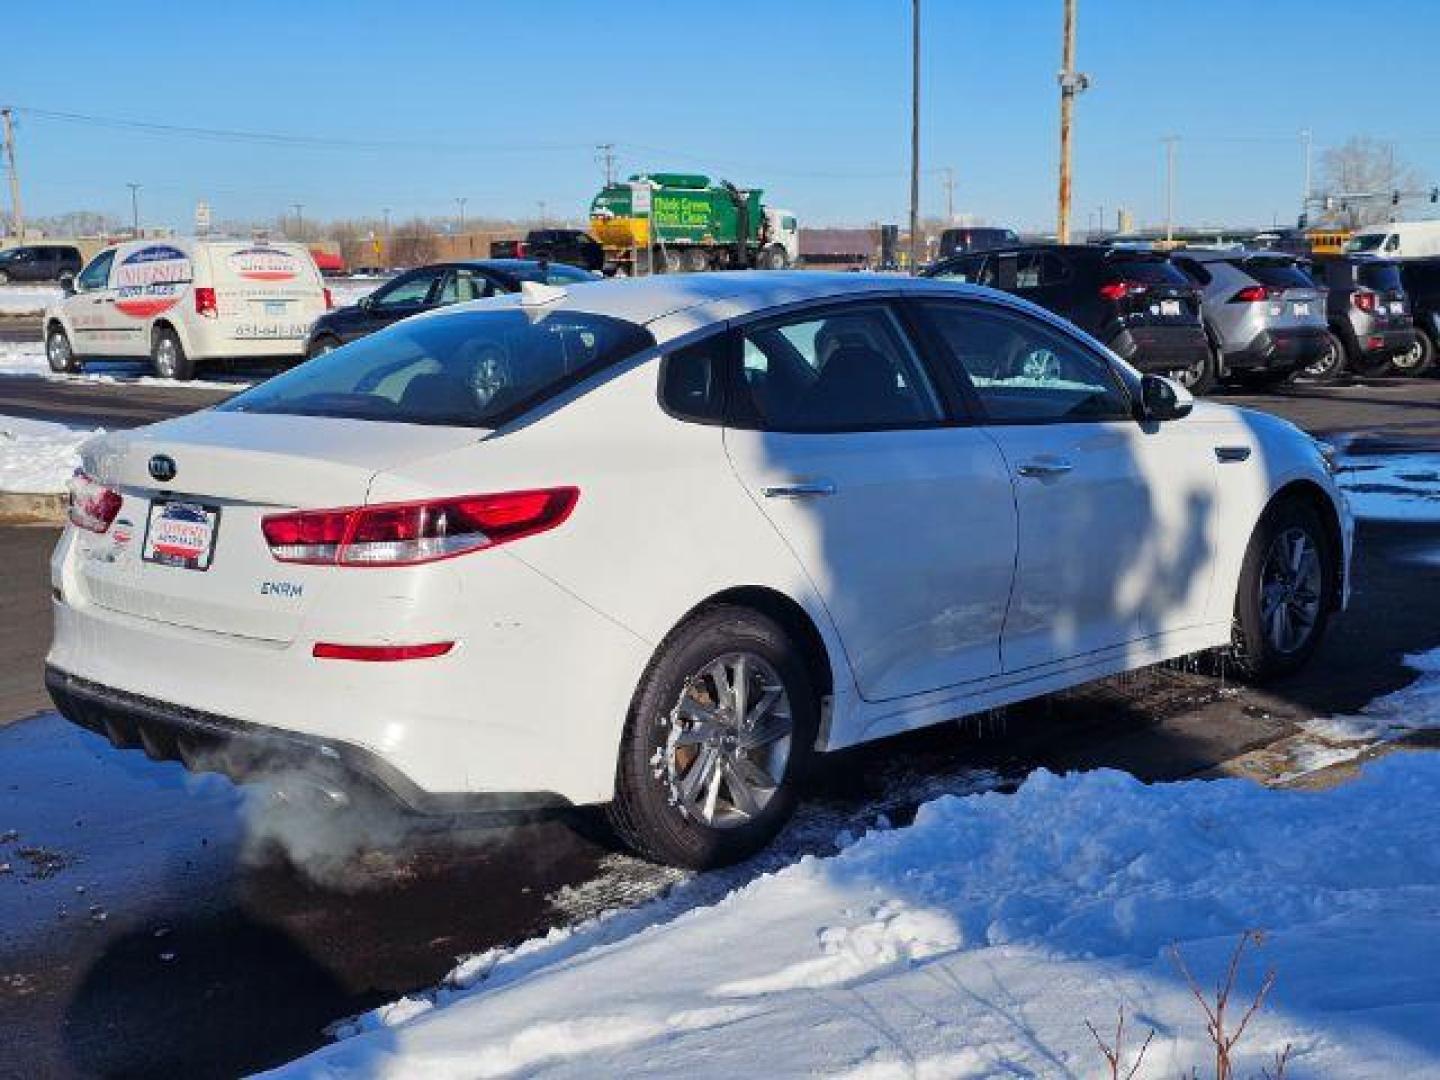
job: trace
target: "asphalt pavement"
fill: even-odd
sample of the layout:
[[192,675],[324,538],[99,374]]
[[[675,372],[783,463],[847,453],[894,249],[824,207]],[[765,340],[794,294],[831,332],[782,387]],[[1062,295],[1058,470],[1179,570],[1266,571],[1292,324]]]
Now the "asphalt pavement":
[[[172,766],[122,752],[46,713],[0,728],[0,866],[0,964],[0,1076],[144,1075],[227,1076],[272,1065],[325,1042],[326,1024],[435,983],[464,955],[507,944],[672,891],[668,914],[715,899],[751,876],[830,845],[841,828],[863,828],[882,814],[901,821],[917,803],[947,791],[1003,790],[1034,770],[1112,767],[1154,781],[1263,771],[1266,751],[1294,735],[1300,719],[1354,710],[1413,679],[1403,657],[1440,646],[1440,531],[1433,526],[1366,522],[1360,530],[1353,602],[1305,673],[1262,691],[1238,688],[1220,673],[1180,664],[1108,681],[985,718],[929,730],[827,757],[810,784],[805,809],[774,852],[754,864],[695,880],[630,859],[588,817],[497,832],[414,833],[371,843],[340,880],[317,881],[255,841],[274,806],[253,796],[245,805],[223,780],[195,784]],[[1343,390],[1299,391],[1256,400],[1318,432],[1365,442],[1371,449],[1440,447],[1440,381],[1379,380]],[[54,529],[0,528],[0,710],[11,719],[44,705],[38,675],[49,633],[46,563]],[[46,804],[61,840],[7,836],[6,809]]]

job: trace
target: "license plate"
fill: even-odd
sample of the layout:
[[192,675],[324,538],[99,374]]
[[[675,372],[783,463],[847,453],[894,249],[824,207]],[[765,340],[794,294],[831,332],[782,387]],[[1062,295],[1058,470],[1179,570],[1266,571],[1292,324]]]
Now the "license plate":
[[268,315],[284,315],[287,306],[285,301],[264,301],[264,312]]
[[1163,316],[1178,317],[1181,313],[1181,308],[1180,301],[1176,299],[1162,299],[1160,302],[1160,312]]
[[1296,302],[1293,306],[1294,315],[1299,316],[1308,316],[1311,312],[1311,306],[1309,302]]
[[169,566],[195,570],[207,570],[211,563],[220,512],[218,508],[182,501],[160,501],[151,504],[142,554],[143,561]]
[[1392,301],[1389,305],[1389,309],[1392,314],[1404,314],[1404,304],[1400,301]]

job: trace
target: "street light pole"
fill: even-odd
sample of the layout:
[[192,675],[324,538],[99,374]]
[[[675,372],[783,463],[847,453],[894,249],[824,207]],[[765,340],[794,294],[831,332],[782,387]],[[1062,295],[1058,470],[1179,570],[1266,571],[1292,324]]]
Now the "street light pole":
[[458,230],[461,235],[464,235],[465,225],[465,206],[467,201],[467,197],[456,197],[456,201],[459,210],[458,223]]
[[1174,186],[1175,146],[1179,140],[1179,136],[1171,135],[1162,139],[1166,149],[1166,239],[1167,243],[1173,242],[1173,208]]
[[132,237],[138,239],[140,235],[139,217],[138,208],[138,192],[142,186],[138,183],[130,182],[125,185],[130,189],[132,205]]
[[296,214],[296,223],[297,239],[303,242],[304,237],[303,228],[303,204],[295,202],[292,206]]
[[912,87],[911,162],[909,216],[910,232],[909,255],[909,270],[912,275],[918,271],[920,246],[919,229],[920,115],[920,103],[921,7],[920,0],[912,0]]

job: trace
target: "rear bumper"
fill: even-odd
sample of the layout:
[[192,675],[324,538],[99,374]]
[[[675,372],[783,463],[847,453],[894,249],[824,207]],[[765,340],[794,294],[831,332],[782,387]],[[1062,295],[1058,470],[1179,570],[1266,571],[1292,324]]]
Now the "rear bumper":
[[1405,353],[1414,345],[1416,331],[1412,328],[1373,330],[1363,333],[1357,331],[1356,342],[1359,352],[1372,357],[1391,357]]
[[1262,330],[1248,344],[1238,350],[1225,352],[1226,365],[1233,370],[1282,371],[1308,365],[1324,356],[1328,341],[1326,329],[1319,327]]
[[1208,340],[1200,327],[1175,326],[1171,327],[1131,327],[1123,330],[1110,340],[1109,347],[1132,366],[1143,372],[1162,373],[1185,369],[1205,360],[1209,352]]
[[509,821],[545,816],[571,804],[553,792],[455,793],[424,791],[377,754],[353,744],[260,725],[160,701],[79,678],[49,664],[45,673],[46,688],[60,713],[72,723],[103,736],[118,749],[141,749],[154,760],[177,761],[193,772],[219,772],[238,782],[297,771],[349,790],[361,787],[388,795],[408,809],[419,814],[480,816]]

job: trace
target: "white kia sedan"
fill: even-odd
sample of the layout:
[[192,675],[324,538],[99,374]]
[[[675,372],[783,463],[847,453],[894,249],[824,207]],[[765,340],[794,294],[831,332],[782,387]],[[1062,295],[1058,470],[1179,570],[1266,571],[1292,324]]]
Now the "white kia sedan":
[[1319,443],[1272,416],[1192,400],[1167,380],[1135,373],[1087,336],[1035,306],[988,290],[935,281],[835,274],[719,273],[548,287],[423,315],[317,359],[207,411],[88,442],[71,492],[71,522],[53,558],[55,633],[46,679],[62,713],[116,743],[236,777],[299,766],[332,783],[380,787],[416,811],[528,813],[604,803],[620,836],[648,857],[699,868],[745,857],[770,840],[792,809],[798,778],[812,756],[1198,651],[1229,647],[1240,670],[1256,678],[1292,672],[1309,658],[1346,595],[1352,524]]

